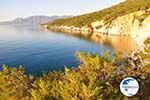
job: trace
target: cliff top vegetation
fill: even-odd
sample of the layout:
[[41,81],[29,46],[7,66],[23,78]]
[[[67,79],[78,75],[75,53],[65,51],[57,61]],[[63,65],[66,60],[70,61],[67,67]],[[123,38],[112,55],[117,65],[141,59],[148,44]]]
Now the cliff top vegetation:
[[[56,25],[57,26],[65,25],[68,26],[73,26],[80,27],[84,26],[89,25],[93,22],[97,21],[104,20],[105,24],[111,23],[114,19],[120,16],[121,16],[137,11],[142,10],[146,10],[150,8],[150,0],[127,0],[125,1],[120,3],[105,9],[91,13],[81,15],[77,16],[75,16],[67,18],[58,19],[51,22],[46,23],[47,25],[52,26]],[[44,23],[43,25],[45,25]]]

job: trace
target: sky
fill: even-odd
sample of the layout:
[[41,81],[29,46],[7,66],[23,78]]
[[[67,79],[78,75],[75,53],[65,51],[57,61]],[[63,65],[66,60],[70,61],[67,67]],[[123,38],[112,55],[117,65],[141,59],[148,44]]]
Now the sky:
[[0,0],[0,22],[5,21],[12,20],[19,17],[23,17],[24,18],[29,16],[38,15],[44,15],[48,16],[59,15],[78,15],[91,12],[100,10],[123,1],[124,0]]

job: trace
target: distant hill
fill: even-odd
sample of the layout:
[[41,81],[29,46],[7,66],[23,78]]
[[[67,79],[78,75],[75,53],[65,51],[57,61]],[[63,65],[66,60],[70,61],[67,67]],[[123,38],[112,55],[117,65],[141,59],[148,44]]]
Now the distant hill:
[[23,18],[17,18],[11,21],[4,22],[0,22],[0,25],[12,25],[19,26],[22,25],[20,26],[29,25],[39,25],[47,22],[50,21],[61,18],[66,18],[69,16],[50,16],[52,17],[46,16],[29,16],[31,17]]

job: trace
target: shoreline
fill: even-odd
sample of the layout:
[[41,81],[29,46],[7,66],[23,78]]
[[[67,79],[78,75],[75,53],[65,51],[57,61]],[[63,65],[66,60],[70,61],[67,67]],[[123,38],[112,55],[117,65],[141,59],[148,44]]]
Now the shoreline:
[[66,29],[62,29],[61,27],[61,29],[57,27],[58,28],[54,27],[56,28],[52,27],[52,28],[49,27],[41,26],[41,29],[45,29],[53,32],[62,32],[63,35],[63,33],[66,34],[71,35],[84,38],[92,41],[99,44],[103,44],[108,45],[115,49],[115,50],[121,52],[119,51],[124,52],[131,52],[138,51],[139,48],[138,47],[136,42],[134,41],[133,40],[131,36],[123,34],[122,35],[114,34],[109,34],[98,32],[93,31],[93,32],[85,30],[80,30],[82,29],[78,30],[72,29],[73,30]]
[[[102,34],[108,36],[130,36],[136,43],[138,47],[137,49],[139,50],[143,50],[144,42],[146,38],[150,37],[150,16],[148,12],[150,12],[150,9],[145,10],[147,11],[143,10],[142,10],[134,12],[121,16],[116,17],[112,22],[106,24],[105,21],[106,20],[101,19],[97,21],[93,22],[90,22],[92,23],[88,25],[88,24],[81,27],[77,26],[71,26],[64,24],[56,25],[58,24],[51,24],[51,21],[50,23],[42,24],[41,27],[52,31],[62,32],[72,34],[81,34],[86,37],[87,36],[92,35],[90,36],[94,35],[98,36]],[[142,21],[140,20],[141,18],[142,20]]]

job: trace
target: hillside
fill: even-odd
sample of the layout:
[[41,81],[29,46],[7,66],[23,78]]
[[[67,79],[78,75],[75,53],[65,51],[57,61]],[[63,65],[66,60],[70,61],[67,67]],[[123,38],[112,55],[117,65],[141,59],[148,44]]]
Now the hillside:
[[93,22],[103,20],[105,21],[105,24],[111,23],[114,19],[120,16],[121,16],[137,11],[141,10],[145,10],[149,8],[150,8],[150,0],[127,0],[124,2],[122,2],[118,4],[108,8],[95,12],[78,16],[73,17],[64,19],[59,19],[48,23],[46,24],[53,26],[51,25],[55,25],[59,26],[64,25],[70,26],[81,27],[87,25],[89,25]]
[[80,34],[88,36],[86,35],[88,35],[93,39],[100,37],[99,34],[102,33],[108,35],[128,35],[132,37],[138,45],[140,47],[142,47],[143,43],[146,38],[150,36],[150,28],[149,30],[150,24],[150,0],[127,0],[111,7],[95,12],[87,14],[85,14],[80,16],[76,16],[68,18],[58,19],[47,23],[42,25],[43,26],[48,29],[56,31],[60,31],[69,33],[80,32]]

